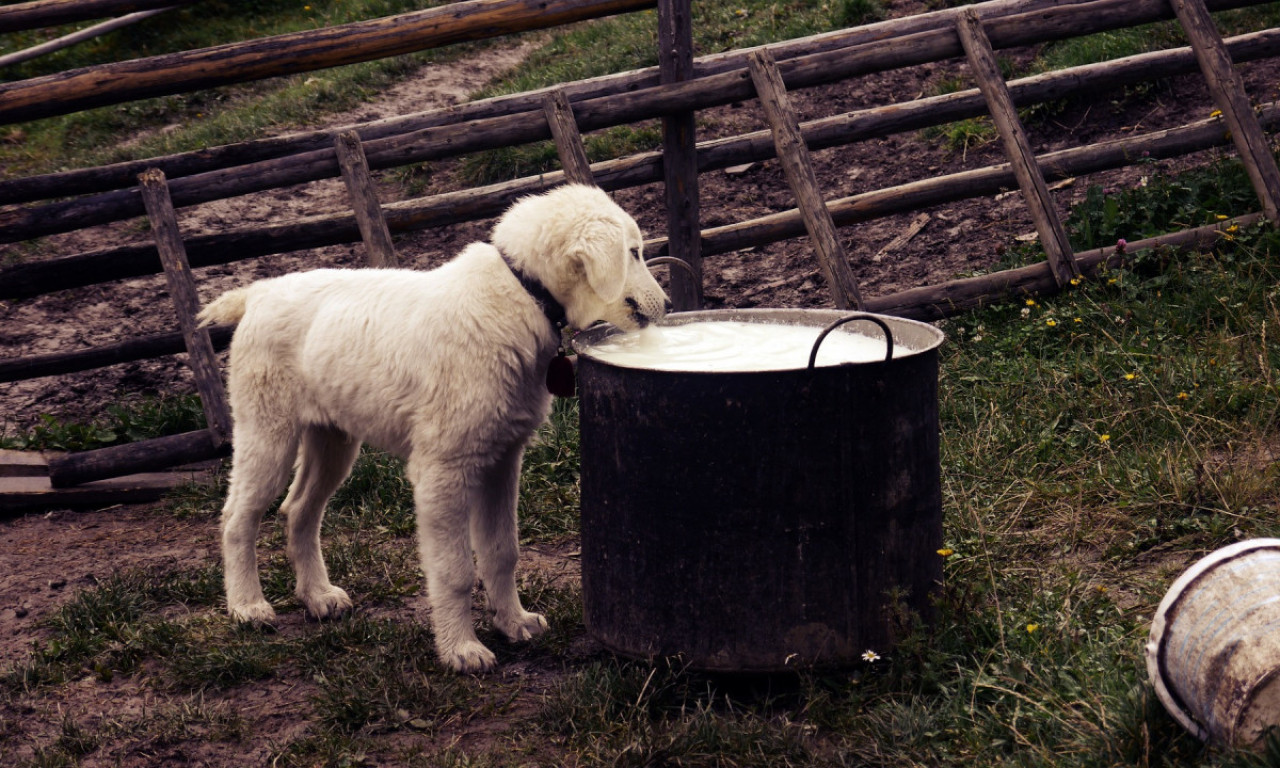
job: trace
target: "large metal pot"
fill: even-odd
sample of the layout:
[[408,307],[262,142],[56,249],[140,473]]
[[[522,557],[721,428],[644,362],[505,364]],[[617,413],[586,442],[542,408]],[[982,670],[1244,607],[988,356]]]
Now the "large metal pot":
[[[866,650],[887,650],[915,616],[931,619],[931,595],[941,578],[941,507],[937,391],[937,349],[944,335],[931,325],[889,316],[871,316],[891,332],[897,348],[893,360],[797,370],[737,373],[673,372],[621,367],[592,356],[592,347],[617,329],[592,329],[577,337],[581,430],[582,561],[585,622],[591,634],[611,650],[634,657],[680,656],[690,667],[711,670],[774,670],[817,664],[855,662]],[[828,310],[727,310],[671,314],[665,322],[740,321],[827,326],[847,314]],[[864,323],[868,336],[883,332]]]

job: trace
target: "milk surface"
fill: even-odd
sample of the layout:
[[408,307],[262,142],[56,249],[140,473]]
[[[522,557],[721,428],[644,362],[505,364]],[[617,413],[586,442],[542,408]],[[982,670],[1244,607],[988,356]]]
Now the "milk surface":
[[[733,321],[704,321],[668,326],[653,325],[639,331],[613,335],[585,349],[591,356],[604,362],[619,366],[683,372],[740,372],[806,369],[812,347],[822,329],[818,327]],[[828,335],[819,349],[816,365],[821,367],[850,362],[883,361],[886,354],[886,342],[883,337],[866,336],[840,328]],[[902,354],[902,349],[895,347],[895,354]]]

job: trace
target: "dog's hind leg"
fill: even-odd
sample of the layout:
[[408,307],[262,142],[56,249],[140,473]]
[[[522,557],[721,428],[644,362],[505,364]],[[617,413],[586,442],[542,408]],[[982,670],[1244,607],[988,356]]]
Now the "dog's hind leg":
[[496,464],[486,470],[478,504],[472,511],[470,522],[472,539],[479,571],[494,617],[494,625],[512,641],[525,641],[537,636],[547,629],[547,622],[540,614],[528,612],[522,606],[516,588],[515,573],[518,557],[517,498],[523,446],[516,445],[503,454]]
[[410,456],[407,469],[414,491],[421,562],[428,586],[432,626],[438,654],[442,663],[459,672],[483,671],[496,666],[496,656],[476,638],[471,615],[472,593],[475,577],[468,523],[469,511],[475,497],[468,483],[469,472],[461,467],[415,454]]
[[286,426],[276,430],[255,429],[243,421],[237,422],[229,490],[222,517],[222,546],[224,565],[224,576],[229,614],[238,621],[269,624],[274,618],[274,611],[264,598],[257,570],[256,541],[262,516],[266,509],[285,487],[297,450],[298,439],[295,431]]
[[360,441],[335,428],[309,425],[302,432],[296,475],[280,510],[286,517],[287,551],[294,568],[297,580],[295,593],[313,617],[323,619],[340,616],[352,607],[352,602],[344,590],[330,583],[321,550],[320,528],[326,503],[348,475],[359,451]]

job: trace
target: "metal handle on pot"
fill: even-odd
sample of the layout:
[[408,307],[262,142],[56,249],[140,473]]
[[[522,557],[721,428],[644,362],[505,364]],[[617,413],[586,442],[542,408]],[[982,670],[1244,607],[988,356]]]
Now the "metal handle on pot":
[[697,280],[698,276],[692,266],[686,261],[677,257],[667,256],[659,256],[645,261],[645,267],[650,268],[657,266],[666,265],[678,266],[682,268],[693,278]]
[[818,336],[811,350],[808,365],[809,370],[814,370],[819,347],[829,334],[841,326],[853,321],[864,320],[871,322],[879,326],[885,336],[887,347],[885,361],[892,360],[894,343],[890,329],[885,322],[874,316],[866,314],[852,314],[837,320],[825,327]]

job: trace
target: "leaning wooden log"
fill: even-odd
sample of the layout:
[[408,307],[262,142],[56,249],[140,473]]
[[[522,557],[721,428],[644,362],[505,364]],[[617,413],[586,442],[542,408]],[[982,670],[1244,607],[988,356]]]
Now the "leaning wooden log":
[[1219,32],[1202,0],[1170,0],[1172,5],[1197,57],[1211,93],[1223,116],[1251,183],[1263,206],[1263,211],[1276,226],[1280,226],[1280,171],[1268,140],[1257,121],[1249,98]]
[[789,186],[793,194],[834,304],[838,309],[862,309],[862,300],[846,254],[828,210],[795,114],[775,61],[766,49],[752,54],[749,71],[758,94],[758,100],[770,125],[777,154]]
[[[530,114],[512,114],[486,120],[435,127],[368,142],[364,147],[371,168],[380,169],[456,156],[469,152],[540,141],[551,137],[545,122]],[[584,131],[724,104],[754,96],[748,72],[741,70],[631,93],[580,101],[573,106],[579,129]],[[951,30],[935,30],[900,40],[885,41],[793,59],[779,64],[788,89],[807,87],[897,66],[934,61],[960,54],[960,44]],[[324,149],[176,179],[171,184],[171,194],[177,207],[336,176],[339,172],[335,152],[330,145]],[[141,215],[140,204],[132,190],[118,190],[80,199],[0,213],[0,243],[24,240]],[[1017,16],[994,20],[987,35],[998,48],[1071,36],[1058,26],[1046,26],[1042,36],[1018,26],[1036,21]],[[1110,12],[1088,20],[1105,29],[1115,25],[1109,0],[1098,0]]]
[[191,4],[197,0],[35,0],[30,2],[0,6],[0,34],[38,28],[58,26],[75,22],[123,15],[140,11],[160,9]]
[[557,149],[565,178],[570,182],[587,185],[594,185],[594,177],[570,103],[562,90],[553,90],[543,98],[543,113]]
[[1060,283],[1066,283],[1078,274],[1069,240],[1053,199],[1041,174],[1030,142],[979,17],[971,8],[958,15],[956,30],[965,51],[970,69],[974,74],[1015,175],[1049,263]]
[[[55,353],[4,360],[0,360],[0,383],[11,382],[78,372],[185,352],[184,335],[180,332],[136,338],[110,345],[71,352]],[[234,326],[221,325],[208,328],[214,350],[221,351],[228,347],[234,330]]]
[[[27,298],[54,291],[158,273],[160,266],[153,246],[141,244],[40,261],[27,262],[0,269],[0,300]],[[317,217],[297,222],[189,238],[185,244],[192,267],[218,265],[263,255],[357,241],[360,237],[353,216]],[[1185,126],[1117,141],[1042,155],[1039,160],[1047,176],[1057,179],[1131,165],[1142,160],[1172,157],[1227,144],[1219,122],[1210,118]],[[522,195],[546,189],[564,180],[559,172],[384,206],[390,230],[404,232],[497,215]],[[1001,191],[1015,185],[1011,171],[987,168],[874,192],[856,202],[857,215],[837,211],[837,224],[851,223]],[[785,212],[756,220],[703,231],[703,253],[713,255],[803,235],[798,219]],[[772,156],[773,148],[768,130],[751,136],[705,143],[699,147],[699,168],[703,171]],[[594,179],[603,189],[617,189],[661,180],[661,156],[653,152],[638,156],[592,165]],[[841,132],[861,138],[877,134],[877,121],[839,117],[806,124],[824,129],[816,133],[825,146],[836,145]],[[1280,125],[1280,104],[1263,105],[1259,117],[1269,129]],[[881,114],[895,130],[902,127],[895,107],[867,111]],[[665,239],[647,244],[650,254],[665,254]],[[974,92],[972,109],[985,110],[981,97]],[[811,146],[817,141],[805,130]]]
[[112,477],[156,470],[220,457],[230,454],[230,443],[219,444],[207,429],[82,452],[73,453],[49,460],[50,482],[54,488],[63,488]]
[[390,57],[440,46],[573,23],[577,21],[654,7],[656,0],[467,0],[436,8],[367,21],[158,56],[77,69],[0,86],[0,124],[22,122],[126,101],[252,81]]
[[[1021,297],[1052,295],[1061,289],[1047,261],[975,277],[955,280],[935,285],[915,288],[885,296],[868,298],[866,310],[927,321],[938,320]],[[1263,220],[1263,214],[1255,213],[1204,226],[1127,243],[1123,251],[1111,246],[1078,252],[1075,259],[1083,275],[1089,278],[1105,267],[1119,267],[1136,253],[1160,247],[1191,248],[1208,248],[1221,241],[1222,233],[1233,226],[1246,227]]]
[[[137,175],[148,167],[160,168],[170,179],[325,148],[332,140],[332,132],[326,130],[293,134],[146,159],[0,182],[0,205],[92,193],[132,186]],[[466,104],[347,126],[357,130],[363,142],[454,122],[462,122],[537,110],[548,88],[523,93],[498,96]],[[896,35],[904,35],[950,25],[950,11],[937,11],[768,45],[779,61],[824,50],[834,50]],[[571,102],[650,87],[660,83],[658,66],[553,86],[564,89]],[[984,18],[1030,12],[1058,5],[1061,0],[990,0],[977,6]],[[749,48],[710,55],[693,61],[695,77],[742,68]]]
[[200,306],[197,290],[176,220],[176,215],[169,199],[166,181],[162,171],[151,169],[141,174],[139,179],[153,235],[164,270],[169,293],[185,342],[188,364],[196,384],[210,433],[218,445],[230,441],[231,429],[230,410],[208,329],[198,325],[196,319]]
[[399,266],[399,261],[359,136],[355,131],[348,130],[339,133],[335,139],[334,145],[342,175],[367,254],[369,265],[376,268],[393,268]]

